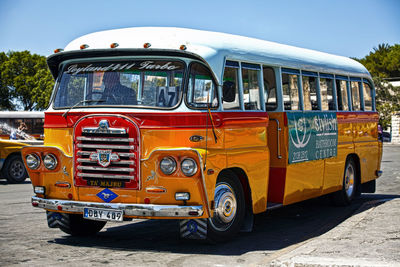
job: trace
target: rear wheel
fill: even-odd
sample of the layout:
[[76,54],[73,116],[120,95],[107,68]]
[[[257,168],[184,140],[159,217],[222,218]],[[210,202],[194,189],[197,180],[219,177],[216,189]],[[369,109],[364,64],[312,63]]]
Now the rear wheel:
[[333,196],[333,200],[336,205],[345,206],[345,205],[349,205],[356,195],[357,177],[357,171],[355,162],[353,158],[349,157],[346,161],[342,185],[342,189],[339,191],[334,193]]
[[7,180],[10,183],[20,183],[24,181],[28,177],[24,164],[20,155],[11,155],[6,161],[4,166],[3,169],[3,175]]
[[52,212],[47,212],[47,216],[48,226],[51,228],[60,228],[64,232],[73,236],[87,236],[94,235],[97,233],[105,226],[106,222],[102,221],[87,220],[82,217],[82,215],[76,214],[71,214]]
[[214,213],[213,217],[208,219],[208,223],[207,236],[209,240],[218,242],[227,240],[231,238],[239,231],[244,219],[245,209],[244,193],[240,182],[236,175],[232,172],[224,172],[218,180],[215,190],[214,197]]

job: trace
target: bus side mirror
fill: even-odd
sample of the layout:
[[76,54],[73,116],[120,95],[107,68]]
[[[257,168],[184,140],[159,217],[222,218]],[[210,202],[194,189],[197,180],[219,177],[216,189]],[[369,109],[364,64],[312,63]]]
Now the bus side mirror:
[[233,102],[235,101],[236,93],[235,87],[236,87],[234,82],[229,81],[225,81],[223,84],[223,101],[226,102]]

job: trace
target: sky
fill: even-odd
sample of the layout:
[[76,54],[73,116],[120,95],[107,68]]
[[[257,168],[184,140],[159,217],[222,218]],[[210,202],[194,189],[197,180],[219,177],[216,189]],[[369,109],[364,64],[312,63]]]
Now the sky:
[[381,43],[400,44],[400,0],[251,0],[200,0],[196,1],[184,0],[72,0],[56,1],[52,0],[0,0],[0,52],[29,50],[33,53],[48,56],[57,48],[63,48],[72,40],[85,34],[103,30],[140,26],[181,27],[221,32],[246,36],[325,52],[350,57],[362,58]]

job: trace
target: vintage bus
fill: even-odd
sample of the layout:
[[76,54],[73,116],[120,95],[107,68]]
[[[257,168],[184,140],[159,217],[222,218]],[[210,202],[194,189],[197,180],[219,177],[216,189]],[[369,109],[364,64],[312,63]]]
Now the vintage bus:
[[380,167],[382,147],[378,139],[378,115],[375,108],[375,93],[370,74],[362,65],[352,59],[241,36],[187,29],[143,27],[105,31],[86,35],[75,40],[48,58],[48,65],[56,82],[49,109],[45,113],[45,136],[44,145],[23,148],[23,157],[28,168],[35,195],[32,199],[32,205],[47,210],[48,227],[57,227],[70,235],[89,235],[99,232],[107,221],[122,221],[134,218],[157,219],[180,219],[180,235],[185,238],[205,238],[215,241],[227,240],[240,230],[251,231],[253,215],[267,210],[331,193],[336,204],[347,205],[362,192],[375,192],[375,180],[381,173]]

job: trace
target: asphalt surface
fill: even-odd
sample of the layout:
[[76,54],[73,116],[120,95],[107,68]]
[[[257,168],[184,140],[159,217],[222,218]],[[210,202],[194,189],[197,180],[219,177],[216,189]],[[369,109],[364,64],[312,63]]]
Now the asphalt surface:
[[56,265],[65,266],[183,266],[400,266],[400,145],[385,145],[382,166],[384,173],[377,181],[377,192],[373,194],[364,194],[351,205],[347,207],[335,207],[330,204],[329,198],[323,197],[292,205],[256,216],[253,232],[240,234],[228,243],[212,245],[197,241],[179,240],[178,221],[150,220],[136,220],[132,222],[110,223],[95,237],[78,238],[69,236],[57,229],[48,228],[44,211],[31,206],[30,199],[33,194],[29,181],[23,184],[11,185],[0,179],[0,221],[2,229],[0,233],[0,266],[52,266]]

